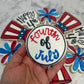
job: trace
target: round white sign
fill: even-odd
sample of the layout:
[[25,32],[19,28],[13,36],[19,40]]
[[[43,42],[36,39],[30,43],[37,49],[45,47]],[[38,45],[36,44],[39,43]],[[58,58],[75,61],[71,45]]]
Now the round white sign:
[[38,63],[45,65],[49,65],[59,62],[62,58],[63,57],[66,50],[66,44],[63,34],[55,27],[47,25],[43,25],[45,26],[40,26],[31,30],[32,31],[28,34],[26,42],[27,50],[29,54],[33,59],[35,61]]

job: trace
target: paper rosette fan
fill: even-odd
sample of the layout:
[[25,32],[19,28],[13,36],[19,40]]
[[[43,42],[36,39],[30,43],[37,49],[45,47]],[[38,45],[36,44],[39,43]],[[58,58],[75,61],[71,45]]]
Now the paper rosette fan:
[[[70,14],[66,12],[64,12],[60,19],[57,21],[57,18],[54,16],[58,16],[58,13],[54,13],[57,11],[54,9],[50,10],[50,13],[47,8],[44,8],[43,12],[42,10],[40,10],[37,12],[43,13],[45,14],[41,14],[37,16],[41,19],[41,23],[42,22],[46,19],[44,18],[47,18],[50,24],[52,21],[56,22],[56,21],[58,22],[53,25],[54,26],[58,29],[59,29],[62,34],[65,34],[63,33],[69,30],[77,27],[81,25],[81,22],[73,16]],[[23,26],[17,22],[15,21],[11,21],[6,27],[3,32],[1,36],[2,39],[19,39],[20,41],[20,39],[24,40],[25,43],[27,36],[31,30],[32,29],[28,29]],[[71,79],[67,71],[64,66],[58,71],[58,72],[52,80],[53,81],[49,84],[65,84],[71,82]]]

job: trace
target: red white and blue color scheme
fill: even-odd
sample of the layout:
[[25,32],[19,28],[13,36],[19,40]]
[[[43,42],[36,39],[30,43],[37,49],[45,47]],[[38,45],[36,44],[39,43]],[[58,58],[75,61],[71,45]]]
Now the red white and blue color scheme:
[[23,39],[25,42],[26,38],[26,37],[31,29],[27,29],[22,26],[16,22],[15,21],[11,21],[6,27],[1,36],[2,39]]
[[41,18],[41,22],[44,22],[45,18],[46,20],[47,18],[49,23],[54,22],[58,21],[57,20],[56,17],[59,17],[59,15],[56,11],[56,9],[51,9],[49,12],[48,8],[43,8],[43,10],[38,10],[39,16]]
[[72,45],[71,47],[69,44],[68,50],[71,52],[67,52],[66,55],[67,58],[65,63],[68,65],[71,65],[71,68],[72,72],[78,72],[76,71],[84,72],[84,50],[83,50],[79,47],[78,46],[76,50]]
[[4,43],[4,48],[0,48],[0,54],[2,54],[3,55],[1,61],[2,64],[5,64],[7,62],[8,63],[11,58],[11,57],[14,53],[21,45],[21,43],[17,43],[17,41],[13,40],[15,41],[12,41],[11,45],[7,42]]
[[64,32],[77,27],[82,24],[81,23],[77,18],[76,18],[69,13],[68,12],[64,12],[60,19],[59,20],[56,24],[55,27],[57,27],[63,34]]
[[[61,39],[62,41],[62,38],[59,38],[59,33],[60,32],[64,38],[65,42],[66,40],[67,46],[66,51],[64,55],[65,56],[67,57],[66,63],[62,67],[55,76],[50,83],[51,84],[67,84],[71,82],[71,79],[66,69],[67,68],[66,65],[71,68],[70,72],[84,72],[84,47],[82,47],[80,46],[80,42],[79,43],[74,45],[75,44],[70,45],[70,41],[65,39],[68,39],[65,37],[67,34],[71,34],[71,36],[73,31],[73,36],[75,30],[75,35],[77,31],[80,38],[81,35],[83,37],[82,39],[84,39],[84,31],[83,27],[81,26],[81,22],[75,17],[69,13],[65,11],[59,19],[59,15],[56,11],[56,9],[52,9],[50,10],[47,8],[43,8],[43,10],[39,10],[35,12],[36,16],[35,18],[36,20],[33,19],[32,22],[30,19],[30,22],[27,22],[27,19],[26,21],[27,25],[24,25],[20,23],[19,24],[17,20],[15,20],[16,18],[9,23],[4,30],[1,36],[1,39],[5,39],[9,41],[9,40],[15,40],[10,43],[12,44],[10,45],[7,43],[4,44],[4,48],[0,48],[0,54],[2,54],[2,56],[1,63],[3,64],[7,62],[11,59],[11,57],[14,53],[21,45],[20,42],[18,45],[17,42],[20,41],[24,40],[25,43],[30,33],[31,35],[32,42],[30,44],[33,42],[33,44],[40,45],[41,47],[39,47],[39,48],[43,49],[42,47],[48,48],[46,49],[49,50],[49,53],[54,54],[54,58],[56,55],[55,53],[56,49],[52,52],[51,53],[50,49],[52,46],[52,44],[55,44],[55,39],[57,42],[57,38],[59,40]],[[45,26],[43,25],[50,26],[51,26],[56,28],[56,32],[52,29],[45,28],[41,30],[42,29],[38,29],[38,31],[34,31],[38,26]],[[36,21],[37,19],[38,21],[39,25],[34,26],[34,24]],[[32,29],[31,30],[28,26],[28,25],[31,26],[34,28]],[[33,48],[29,45],[32,51],[35,48]],[[59,47],[63,45],[59,45],[58,48],[62,49],[63,48]],[[38,42],[38,37],[42,37],[41,38]],[[82,40],[82,45],[84,45],[84,41]],[[54,40],[49,40],[52,38],[54,38]],[[54,48],[56,48],[56,45],[52,47]],[[35,32],[31,34],[32,30],[33,31]],[[35,46],[38,51],[37,46]],[[57,33],[57,30],[60,31],[58,32]],[[37,52],[36,57],[38,54]],[[49,60],[53,61],[52,59]],[[20,21],[22,19],[21,17]],[[17,41],[15,41],[16,38]],[[47,56],[50,54],[46,53],[48,54]],[[79,39],[80,40],[81,40],[81,38]],[[43,55],[43,50],[42,53]],[[24,15],[23,13],[22,15]],[[71,31],[69,31],[70,29]],[[23,43],[22,41],[21,43]],[[51,42],[51,46],[50,44]],[[45,36],[42,36],[43,35]],[[69,38],[70,40],[70,37]]]
[[69,75],[64,66],[62,66],[62,67],[55,76],[50,84],[64,84],[68,83],[72,81]]

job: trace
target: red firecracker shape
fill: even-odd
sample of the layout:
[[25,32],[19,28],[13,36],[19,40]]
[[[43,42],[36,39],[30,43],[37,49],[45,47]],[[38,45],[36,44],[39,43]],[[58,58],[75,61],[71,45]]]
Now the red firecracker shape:
[[58,71],[58,72],[52,80],[53,81],[49,84],[66,84],[71,82],[71,79],[67,71],[64,66]]
[[15,21],[11,21],[6,27],[1,36],[2,39],[24,39],[25,42],[27,36],[31,29],[29,29],[29,30],[22,26],[16,22]]
[[55,27],[57,27],[63,34],[64,32],[77,27],[82,24],[81,23],[77,18],[76,18],[70,14],[66,12],[65,11],[59,20],[56,24]]

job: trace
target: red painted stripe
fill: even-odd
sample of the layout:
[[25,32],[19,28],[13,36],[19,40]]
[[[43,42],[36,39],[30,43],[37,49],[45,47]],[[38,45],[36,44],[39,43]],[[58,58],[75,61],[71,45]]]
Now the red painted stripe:
[[11,45],[11,47],[12,53],[16,45],[17,41],[13,41]]
[[11,24],[13,24],[18,27],[22,29],[24,27],[22,26],[16,22],[15,21],[11,21]]
[[64,80],[71,81],[71,79],[69,75],[64,66],[61,68],[61,69],[64,79]]
[[60,19],[59,20],[60,22],[64,19],[67,14],[67,12],[64,12]]
[[5,33],[8,29],[11,23],[11,21],[6,27],[3,32],[1,36],[1,38],[3,38]]
[[56,74],[54,78],[53,77],[52,81],[55,82],[59,80],[58,78],[58,75]]
[[48,8],[43,8],[47,14],[49,13]]
[[[72,19],[77,21],[78,22],[70,26],[68,26],[68,29],[71,29],[80,25],[81,25],[81,22],[76,18],[70,14],[66,12],[64,12],[64,13],[60,19],[59,21],[61,22],[65,17],[67,15],[71,16],[69,17],[72,18]],[[64,23],[65,25],[69,22],[67,21],[71,21],[71,19],[69,19]]]
[[70,26],[68,26],[68,29],[71,29],[80,25],[81,25],[81,22],[75,17],[68,13],[67,13],[72,19],[77,21],[78,22]]
[[8,57],[10,53],[6,54],[1,60],[1,63],[4,63],[7,58]]
[[80,25],[80,23],[76,23],[70,26],[68,26],[68,29],[72,29]]
[[24,43],[26,40],[27,36],[32,29],[28,29],[24,36]]
[[67,81],[60,80],[62,81],[52,82],[49,83],[51,84],[66,84],[72,82],[70,81],[65,80]]
[[74,57],[67,58],[65,63],[68,64],[69,64],[73,63],[76,57],[77,56],[72,56]]
[[10,27],[9,27],[7,31],[8,31],[19,34],[20,31],[14,29]]
[[[24,27],[20,25],[14,21],[11,21],[6,27],[3,32],[1,36],[2,40],[3,38],[6,39],[17,39],[17,36],[5,35],[5,32],[8,30],[12,31],[10,30],[12,29],[9,29],[11,24],[13,24],[17,26],[18,27],[22,28]],[[15,32],[15,31],[14,30],[14,32]]]
[[78,56],[80,59],[84,60],[84,57]]
[[4,35],[3,34],[2,39],[17,39],[19,37],[15,36],[8,35]]
[[72,82],[71,81],[71,79],[69,75],[64,66],[61,68],[61,69],[64,79],[65,80],[60,80],[54,81],[52,80],[53,81],[49,83],[51,84],[64,84]]
[[55,22],[56,22],[56,17],[49,15],[50,18]]
[[76,20],[79,24],[80,26],[81,23],[77,18],[73,16],[69,13],[66,14],[68,15],[72,18],[74,19],[72,20]]
[[64,32],[61,28],[56,25],[54,25],[56,28],[60,30],[63,35],[64,33]]
[[66,20],[63,24],[65,25],[72,21],[74,19],[70,17],[70,18]]
[[74,47],[72,46],[68,46],[76,55],[77,53]]
[[41,22],[43,22],[46,17],[45,16],[41,18]]

